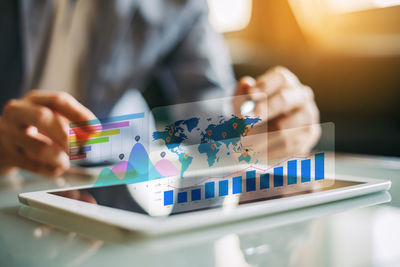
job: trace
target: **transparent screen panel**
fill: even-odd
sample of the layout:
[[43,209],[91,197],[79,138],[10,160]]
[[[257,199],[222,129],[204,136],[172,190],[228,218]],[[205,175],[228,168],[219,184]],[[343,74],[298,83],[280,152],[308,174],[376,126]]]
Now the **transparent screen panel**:
[[[150,140],[150,158],[161,177],[148,185],[153,192],[150,196],[151,206],[156,214],[159,210],[172,211],[175,202],[182,204],[189,203],[196,208],[205,208],[209,202],[201,202],[205,195],[205,184],[210,188],[209,182],[231,173],[239,172],[251,165],[267,165],[267,150],[257,148],[267,146],[267,124],[248,107],[249,95],[238,96],[183,104],[157,108],[152,110],[156,123],[156,128]],[[259,109],[261,114],[266,115],[266,106]],[[173,204],[164,206],[164,202]],[[186,191],[182,189],[190,188]],[[243,112],[244,108],[248,111]]]
[[147,153],[148,147],[148,114],[144,112],[139,113],[129,114],[80,122],[75,122],[70,124],[69,135],[70,159],[72,164],[78,165],[111,164],[112,168],[103,168],[94,185],[99,186],[123,183],[128,183],[142,179],[143,182],[148,179],[144,175],[148,169],[147,163],[138,159],[143,159]]
[[[265,118],[267,114],[266,107],[244,107],[249,110],[243,114],[243,104],[249,99],[248,95],[156,108],[151,114],[132,114],[82,123],[71,124],[71,150],[78,146],[78,154],[86,153],[85,158],[73,159],[79,161],[91,160],[112,162],[112,166],[102,169],[93,187],[114,185],[119,184],[124,186],[123,194],[128,195],[147,213],[152,216],[162,216],[197,210],[220,207],[230,209],[245,203],[306,192],[310,192],[332,186],[335,178],[334,145],[334,123],[318,124],[269,132]],[[86,127],[94,127],[94,132],[83,138],[76,133]],[[107,142],[90,141],[108,136]],[[92,146],[90,151],[81,151],[88,146]],[[149,122],[152,115],[155,119],[155,124]]]
[[[316,191],[333,186],[335,178],[334,143],[334,123],[326,123],[266,133],[267,138],[262,134],[250,136],[258,140],[263,140],[268,143],[259,143],[255,148],[267,153],[268,157],[264,154],[264,158],[268,158],[267,162],[251,162],[212,169],[208,168],[191,172],[183,176],[173,176],[158,180],[152,187],[151,209],[154,214],[172,214],[217,207],[231,209],[241,204],[266,199]],[[310,147],[316,144],[315,149],[310,151]]]

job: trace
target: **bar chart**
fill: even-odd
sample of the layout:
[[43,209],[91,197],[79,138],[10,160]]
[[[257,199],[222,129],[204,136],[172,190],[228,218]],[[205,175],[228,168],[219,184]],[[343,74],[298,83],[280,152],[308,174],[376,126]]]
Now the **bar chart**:
[[[133,114],[130,114],[106,118],[74,123],[70,123],[69,138],[70,160],[76,160],[89,159],[98,161],[100,160],[121,159],[129,155],[129,152],[134,143],[138,141],[141,137],[141,131],[144,127],[143,122],[145,115],[144,113],[137,113]],[[86,130],[90,129],[91,133],[90,135],[78,134]]]
[[288,192],[293,192],[301,189],[310,184],[325,180],[326,161],[324,152],[318,152],[308,158],[292,159],[285,161],[278,165],[265,169],[259,168],[255,166],[250,166],[239,173],[224,177],[214,178],[188,188],[171,188],[163,192],[163,205],[167,206],[175,204],[181,204],[232,196],[240,194],[251,197],[251,193],[266,191],[277,192],[281,189],[285,188]]

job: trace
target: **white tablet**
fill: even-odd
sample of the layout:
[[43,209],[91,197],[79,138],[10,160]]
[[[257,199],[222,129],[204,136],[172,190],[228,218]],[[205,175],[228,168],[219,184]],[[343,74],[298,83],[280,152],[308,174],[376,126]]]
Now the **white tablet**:
[[[50,211],[56,216],[61,213],[81,217],[83,221],[87,218],[125,229],[150,235],[156,235],[188,230],[195,228],[224,223],[285,211],[316,205],[343,199],[350,198],[390,189],[391,181],[359,177],[336,177],[335,181],[328,186],[311,188],[297,192],[289,191],[281,191],[281,194],[271,194],[270,191],[260,192],[254,197],[255,192],[245,192],[236,195],[235,201],[226,201],[227,198],[216,196],[207,200],[187,199],[183,202],[170,205],[168,214],[154,214],[140,198],[140,194],[132,193],[131,185],[114,185],[99,187],[78,187],[25,193],[19,194],[19,200],[23,204]],[[183,205],[189,205],[193,208],[179,208]],[[253,198],[248,198],[247,194],[252,194]],[[201,200],[202,205],[198,205]]]

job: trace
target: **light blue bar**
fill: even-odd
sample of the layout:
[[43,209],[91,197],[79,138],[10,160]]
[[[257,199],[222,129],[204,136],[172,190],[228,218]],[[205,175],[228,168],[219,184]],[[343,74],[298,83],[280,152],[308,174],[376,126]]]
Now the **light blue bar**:
[[171,205],[173,204],[173,190],[168,190],[170,191],[164,191],[164,206]]
[[283,167],[277,167],[273,169],[274,173],[274,187],[278,187],[283,186]]
[[240,177],[233,177],[233,181],[232,192],[234,194],[242,193],[242,176],[238,176]]
[[82,147],[74,147],[70,148],[70,152],[73,153],[78,151],[81,152],[87,152],[91,151],[91,146],[86,146]]
[[224,196],[228,195],[228,180],[222,180],[224,181],[219,181],[219,196]]
[[297,162],[296,160],[292,160],[287,162],[287,166],[288,170],[287,175],[288,173],[287,179],[288,185],[297,184]]
[[246,192],[253,191],[257,190],[256,189],[256,171],[254,170],[252,171],[247,171],[246,174]]
[[206,183],[205,184],[205,197],[206,199],[210,198],[214,198],[215,194],[215,183],[213,182],[208,182]]
[[144,112],[140,113],[131,114],[116,116],[112,117],[95,119],[86,121],[78,122],[74,122],[70,123],[70,127],[72,128],[90,125],[99,124],[103,124],[121,121],[136,119],[140,118],[144,118]]
[[319,153],[315,155],[315,180],[320,180],[324,179],[324,153]]
[[301,163],[301,183],[308,182],[310,182],[311,176],[311,160],[309,159],[305,160],[302,160]]

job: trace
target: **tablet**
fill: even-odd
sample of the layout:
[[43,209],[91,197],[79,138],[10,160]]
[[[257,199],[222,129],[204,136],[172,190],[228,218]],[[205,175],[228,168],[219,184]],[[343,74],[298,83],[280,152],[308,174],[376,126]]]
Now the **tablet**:
[[[49,211],[56,216],[60,214],[75,216],[82,219],[82,223],[86,219],[94,220],[125,229],[149,235],[158,235],[181,231],[218,224],[229,223],[235,221],[316,205],[359,196],[390,189],[391,182],[386,180],[358,177],[336,177],[334,183],[324,187],[311,187],[307,190],[296,192],[289,191],[279,194],[273,194],[258,192],[257,197],[248,198],[246,192],[237,195],[234,201],[219,197],[207,199],[208,204],[196,205],[200,200],[186,199],[186,202],[170,205],[169,214],[153,214],[139,198],[130,189],[130,185],[121,184],[99,187],[85,186],[25,193],[19,195],[19,201],[23,204],[35,207]],[[182,209],[178,207],[193,201],[192,209]]]

